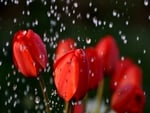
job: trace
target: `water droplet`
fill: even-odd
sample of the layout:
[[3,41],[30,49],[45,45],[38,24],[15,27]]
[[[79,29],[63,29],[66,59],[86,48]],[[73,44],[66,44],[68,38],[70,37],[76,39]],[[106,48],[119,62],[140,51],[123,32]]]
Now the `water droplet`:
[[90,13],[87,13],[86,16],[87,19],[91,18],[90,17]]
[[125,25],[128,25],[129,23],[128,19],[126,22],[125,20]]
[[86,38],[86,43],[89,44],[91,43],[91,38]]
[[139,41],[140,37],[139,39],[139,35],[138,37],[137,35],[136,40]]
[[112,28],[113,26],[113,22],[110,22],[109,24],[109,28]]
[[113,10],[112,14],[113,16],[117,16],[117,11],[115,10]]
[[2,61],[0,61],[0,66],[2,66]]
[[148,17],[148,20],[150,20],[150,14]]
[[93,63],[95,59],[93,58],[91,58],[91,63]]
[[35,98],[35,103],[38,104],[40,103],[40,98],[41,97],[37,96]]
[[94,77],[94,73],[92,71],[91,76],[92,77]]
[[144,54],[146,54],[146,50],[144,48],[143,53]]
[[93,19],[93,23],[97,28],[98,22],[98,21],[96,17],[93,17],[92,21]]
[[13,91],[16,91],[17,87],[16,83],[14,86],[13,84]]
[[109,98],[106,98],[106,102],[108,105],[109,101]]
[[90,2],[89,5],[89,7],[92,7],[92,2]]
[[144,6],[148,6],[149,4],[149,0],[144,0]]
[[141,59],[138,59],[138,64],[141,64]]
[[78,3],[76,2],[73,4],[76,9],[78,7]]
[[114,84],[114,86],[117,86],[118,84],[119,83],[115,81]]

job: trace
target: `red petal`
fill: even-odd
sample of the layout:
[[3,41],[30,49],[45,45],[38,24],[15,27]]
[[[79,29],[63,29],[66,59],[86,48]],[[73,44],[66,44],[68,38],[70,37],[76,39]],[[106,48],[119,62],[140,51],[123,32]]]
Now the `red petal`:
[[111,107],[118,113],[126,113],[124,112],[131,113],[142,113],[144,107],[145,101],[145,97],[144,93],[141,88],[138,87],[133,85],[130,85],[126,84],[128,85],[124,85],[116,90],[113,95],[111,101]]
[[[73,50],[67,53],[59,59],[57,61],[54,66],[55,69],[54,74],[54,78],[56,87],[60,96],[67,101],[68,101],[73,98],[77,100],[81,99],[85,94],[87,90],[87,63],[85,58],[85,54],[83,50],[79,49],[75,50]],[[83,83],[84,80],[84,85]]]
[[60,96],[64,99],[66,100],[64,101],[68,101],[72,98],[76,91],[78,86],[79,72],[79,67],[78,69],[79,65],[78,60],[74,55],[74,51],[70,51],[70,52],[66,54],[57,61],[54,72],[54,78],[56,87]]
[[142,85],[142,71],[140,67],[134,64],[135,65],[133,65],[128,68],[127,69],[125,72],[123,77],[120,82],[119,86],[127,84],[136,85],[134,86],[141,87]]
[[30,53],[34,59],[36,63],[40,63],[38,64],[43,68],[45,68],[48,61],[47,52],[44,44],[39,35],[32,31],[33,30],[28,30],[27,34],[26,35],[26,40],[25,40],[30,52]]
[[80,74],[76,75],[80,77],[79,78],[77,90],[74,96],[75,101],[76,100],[79,100],[83,98],[87,92],[88,84],[88,74],[89,66],[88,68],[87,58],[85,53],[86,52],[81,49],[76,49],[75,51],[75,55],[78,60],[79,66],[80,67],[76,67],[80,70],[78,70],[79,72],[78,73]]
[[125,72],[127,69],[128,68],[132,65],[134,65],[132,61],[128,58],[124,58],[126,59],[120,60],[122,59],[118,60],[116,67],[116,68],[113,75],[112,76],[110,83],[110,86],[112,91],[116,90],[119,85],[121,80],[125,74]]
[[34,77],[37,76],[37,72],[36,70],[35,63],[32,58],[26,46],[25,44],[24,46],[24,44],[20,42],[21,43],[17,42],[14,42],[13,45],[13,51],[14,55],[13,53],[14,59],[14,63],[15,61],[18,68],[23,74],[24,75],[27,77],[32,76]]
[[95,48],[89,47],[90,48],[86,48],[85,52],[86,50],[86,53],[88,62],[89,68],[88,85],[88,90],[89,90],[93,89],[97,87],[101,81],[103,77],[103,72],[102,65],[100,59],[99,59],[96,51]]
[[56,49],[56,60],[60,58],[62,56],[67,52],[76,48],[75,45],[76,47],[75,40],[72,38],[66,38],[68,39],[64,39],[60,41],[59,41],[58,45]]
[[119,58],[119,51],[116,43],[113,37],[109,35],[108,35],[104,37],[98,42],[97,46],[96,44],[96,49],[98,53],[100,60],[101,58],[102,64],[104,68],[105,73],[110,74],[108,75],[112,74],[112,73],[114,70],[117,62]]

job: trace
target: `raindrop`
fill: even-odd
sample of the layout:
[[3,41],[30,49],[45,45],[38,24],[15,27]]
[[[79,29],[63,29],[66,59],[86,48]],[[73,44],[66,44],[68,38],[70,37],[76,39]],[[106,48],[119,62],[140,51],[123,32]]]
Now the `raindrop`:
[[92,71],[91,77],[94,77],[94,73]]
[[86,15],[87,20],[88,19],[90,18],[90,14],[88,12]]
[[139,39],[139,35],[138,37],[137,35],[136,40],[139,41],[140,37]]
[[92,7],[92,2],[90,2],[89,5],[89,7]]
[[94,8],[94,12],[97,12],[99,10],[96,8]]
[[106,98],[106,102],[108,105],[109,101],[109,98]]
[[129,23],[128,19],[126,22],[125,20],[125,25],[128,25]]
[[78,7],[78,3],[76,2],[73,4],[76,9]]
[[148,6],[149,5],[149,1],[148,0],[144,0],[144,6]]
[[112,14],[113,16],[117,16],[117,11],[115,10],[113,10]]
[[7,48],[9,46],[9,42],[6,42],[5,46],[6,44]]
[[91,63],[95,62],[94,61],[94,58],[91,58]]
[[141,64],[141,59],[138,59],[138,64]]
[[93,17],[93,22],[96,27],[97,27],[98,23],[98,21],[96,17]]
[[146,50],[144,48],[143,53],[144,54],[146,54]]
[[17,87],[16,83],[14,86],[13,84],[13,91],[16,91]]
[[51,0],[51,3],[55,3],[56,0]]
[[116,82],[114,82],[114,86],[117,86],[119,84]]
[[91,43],[91,38],[86,38],[86,43],[89,44]]
[[0,66],[2,66],[2,61],[0,61]]
[[40,103],[40,98],[41,97],[37,96],[35,98],[35,103],[38,104]]
[[150,20],[150,14],[148,17],[148,20]]
[[109,28],[112,28],[113,26],[113,22],[110,22],[109,24]]
[[72,20],[72,24],[75,24],[75,20]]

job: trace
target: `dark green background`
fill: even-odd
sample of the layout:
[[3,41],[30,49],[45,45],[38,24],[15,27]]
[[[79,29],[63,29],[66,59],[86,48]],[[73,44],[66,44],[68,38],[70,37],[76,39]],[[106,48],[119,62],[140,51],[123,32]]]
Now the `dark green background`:
[[[21,1],[17,4],[4,0],[0,4],[0,113],[14,113],[18,112],[23,113],[42,113],[43,107],[42,95],[39,84],[37,80],[33,78],[25,78],[20,74],[16,70],[13,65],[12,58],[11,43],[14,33],[21,29],[32,29],[40,35],[44,40],[47,36],[49,40],[44,42],[46,45],[49,56],[50,68],[50,72],[43,72],[42,75],[46,83],[51,103],[54,103],[52,107],[53,112],[56,113],[61,112],[63,108],[63,101],[55,95],[51,95],[52,92],[54,92],[55,88],[53,84],[51,84],[52,80],[52,68],[53,56],[55,48],[57,41],[63,38],[71,37],[75,38],[79,47],[94,46],[99,39],[103,36],[109,34],[113,35],[118,45],[120,52],[120,56],[131,57],[137,65],[139,60],[141,61],[140,65],[143,71],[143,88],[146,93],[146,103],[144,113],[149,113],[150,97],[150,83],[149,85],[150,76],[149,78],[150,51],[149,45],[150,41],[150,3],[146,7],[143,0],[82,0],[75,1],[69,0],[70,4],[63,0],[52,2],[44,0],[35,0],[29,5],[27,5],[27,1]],[[106,82],[104,93],[104,97],[107,98],[111,95],[108,88],[108,82]],[[99,26],[95,26],[92,21],[95,17],[103,23]],[[39,104],[34,103],[34,98],[39,96],[40,100]],[[126,36],[127,44],[124,44],[121,38],[122,36]],[[121,17],[113,16],[113,11],[116,11]],[[91,43],[87,45],[86,40],[87,38],[91,38]],[[68,12],[63,11],[62,8],[68,6]],[[38,19],[38,25],[32,26],[32,24]],[[54,8],[54,13],[51,13],[51,17],[48,17],[48,13],[52,11]],[[88,20],[86,17],[87,12],[90,14],[90,18]],[[113,26],[111,29],[108,25],[113,22]],[[78,8],[74,7],[74,3],[78,3]],[[58,21],[56,15],[60,15],[60,20]],[[61,32],[62,26],[65,26],[65,30]],[[81,18],[77,18],[77,14],[81,14]],[[30,11],[30,15],[27,15],[28,11]],[[75,19],[75,24],[71,23]],[[125,25],[126,21],[128,21],[128,25]],[[91,8],[88,4],[92,3]],[[98,10],[95,12],[95,8]],[[71,16],[68,16],[69,12]],[[54,22],[55,24],[50,24]],[[75,13],[72,11],[75,10]]]

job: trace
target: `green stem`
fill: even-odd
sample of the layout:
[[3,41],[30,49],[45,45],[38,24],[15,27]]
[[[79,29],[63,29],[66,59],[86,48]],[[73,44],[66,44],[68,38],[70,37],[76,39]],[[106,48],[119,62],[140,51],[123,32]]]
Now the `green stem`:
[[48,96],[46,89],[45,83],[44,82],[42,76],[39,76],[38,79],[39,82],[41,87],[44,99],[44,101],[46,108],[46,113],[50,113],[50,108]]
[[72,113],[72,109],[73,111],[72,107],[71,102],[66,102],[65,105],[65,113]]
[[102,97],[104,84],[104,78],[99,85],[98,88],[96,98],[97,103],[98,102],[96,106],[95,112],[93,113],[100,113],[100,106],[102,101]]
[[69,102],[66,102],[65,105],[65,113],[68,113],[69,111]]

